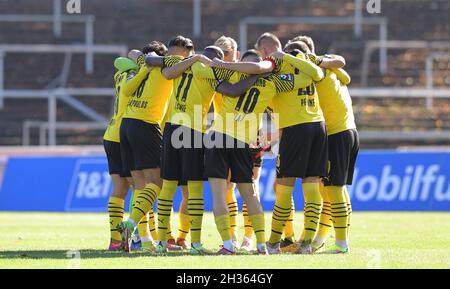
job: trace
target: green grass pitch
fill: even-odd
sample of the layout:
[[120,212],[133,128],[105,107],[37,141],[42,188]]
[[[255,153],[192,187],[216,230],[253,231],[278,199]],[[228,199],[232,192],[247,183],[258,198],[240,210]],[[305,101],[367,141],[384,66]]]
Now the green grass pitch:
[[[130,254],[109,252],[105,250],[108,244],[109,232],[107,214],[67,213],[0,213],[0,268],[154,268],[450,268],[450,213],[418,213],[354,212],[351,229],[351,253],[347,255],[312,255],[306,256],[289,254],[265,256],[238,255],[234,256],[191,256],[184,254],[170,254],[166,256],[153,256],[143,253]],[[207,248],[216,250],[220,244],[219,236],[215,228],[212,214],[207,213],[204,220],[203,240]],[[296,214],[296,233],[298,236],[301,226],[301,214]],[[268,233],[270,225],[270,213],[266,213],[266,225]],[[239,215],[240,234],[242,235],[242,216]],[[81,257],[78,259],[68,258],[72,253]],[[178,223],[175,215],[175,228]]]

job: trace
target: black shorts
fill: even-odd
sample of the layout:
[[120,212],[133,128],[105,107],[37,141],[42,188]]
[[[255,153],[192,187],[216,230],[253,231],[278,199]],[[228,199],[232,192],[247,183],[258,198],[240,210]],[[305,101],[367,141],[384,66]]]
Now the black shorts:
[[242,142],[227,135],[212,131],[208,135],[208,139],[212,140],[217,145],[213,147],[205,149],[205,169],[207,177],[212,178],[228,179],[229,173],[231,170],[231,177],[230,181],[234,183],[253,183],[253,169],[254,163],[252,154],[248,144]]
[[277,164],[277,178],[290,177],[304,178],[309,177],[323,177],[327,175],[328,150],[326,128],[324,122],[310,122],[288,127],[283,129],[280,142]]
[[120,130],[121,150],[122,161],[124,169],[131,171],[147,169],[159,168],[160,164],[161,146],[162,138],[160,126],[157,124],[151,124],[140,120],[128,118],[124,118],[122,121]]
[[329,159],[328,176],[323,179],[324,185],[327,186],[337,186],[352,185],[353,177],[357,157],[359,150],[359,136],[356,129],[351,129],[328,136],[328,149]]
[[181,183],[187,183],[187,181],[198,181],[205,180],[204,171],[204,156],[203,133],[199,132],[188,127],[167,123],[164,130],[161,163],[161,178],[168,180],[177,180]]
[[110,175],[114,174],[118,174],[121,177],[131,177],[130,171],[127,171],[123,170],[123,166],[122,162],[121,155],[120,143],[111,141],[103,140],[104,150],[105,150],[108,162],[108,166],[109,172]]

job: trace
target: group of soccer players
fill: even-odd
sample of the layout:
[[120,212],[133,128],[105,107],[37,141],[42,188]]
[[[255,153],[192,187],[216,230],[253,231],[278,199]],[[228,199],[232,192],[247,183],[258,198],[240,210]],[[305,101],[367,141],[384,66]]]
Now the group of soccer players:
[[[190,254],[213,254],[204,248],[201,235],[204,209],[203,184],[208,179],[212,192],[215,223],[223,243],[216,255],[233,255],[239,249],[264,255],[289,251],[301,254],[309,254],[325,251],[324,245],[333,227],[336,242],[326,252],[335,253],[349,253],[348,230],[350,225],[351,207],[346,185],[351,185],[359,144],[348,87],[350,76],[342,69],[346,61],[339,55],[316,56],[312,38],[301,35],[290,40],[283,48],[278,38],[270,33],[264,33],[257,39],[255,48],[239,55],[236,41],[223,35],[212,45],[205,47],[201,54],[195,54],[193,41],[185,37],[178,36],[170,40],[167,47],[159,41],[152,41],[141,50],[133,50],[125,57],[116,58],[115,65],[117,71],[115,75],[116,93],[114,114],[104,136],[104,145],[113,182],[113,191],[108,204],[110,220],[111,240],[109,250],[141,250],[159,253],[175,250],[189,249]],[[273,209],[270,239],[266,239],[264,215],[259,198],[259,178],[263,153],[270,148],[271,137],[262,135],[262,116],[269,113],[279,133],[279,147],[275,188],[276,201]],[[293,192],[297,177],[301,179],[304,198],[304,225],[300,240],[295,241],[293,231],[294,207]],[[172,235],[171,228],[172,202],[178,186],[182,186],[183,196],[179,216],[179,233],[176,240]],[[238,209],[234,190],[236,186],[244,201],[243,211],[245,226],[245,234],[242,244],[238,246],[236,221]],[[130,187],[133,191],[129,218],[124,220],[124,200]],[[212,106],[214,113],[212,123],[208,122],[208,114]],[[157,200],[157,221],[154,216],[153,207]],[[256,238],[256,250],[253,250],[253,234]],[[185,240],[190,232],[190,246]]]

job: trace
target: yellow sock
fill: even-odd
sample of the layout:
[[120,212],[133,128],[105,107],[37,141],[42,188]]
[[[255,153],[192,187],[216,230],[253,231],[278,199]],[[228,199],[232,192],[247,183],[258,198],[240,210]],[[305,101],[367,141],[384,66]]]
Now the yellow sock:
[[291,211],[288,219],[284,228],[284,232],[285,238],[292,240],[294,239],[294,226],[293,222],[295,213],[295,206],[293,198],[292,197],[292,202]]
[[179,228],[178,239],[186,239],[188,233],[190,229],[190,223],[189,216],[188,214],[184,214],[180,212],[179,215],[179,221],[180,223]]
[[146,187],[142,190],[134,190],[135,196],[133,206],[129,219],[133,221],[136,224],[143,218],[146,213],[150,211],[160,192],[160,188],[155,184],[151,183],[146,185]]
[[150,238],[151,233],[150,235],[149,222],[149,213],[147,213],[140,221],[138,225],[139,236],[142,237],[146,238]]
[[233,240],[237,240],[237,221],[238,209],[238,205],[234,191],[234,186],[229,186],[231,187],[227,189],[227,203],[229,211],[230,219],[230,232],[232,239]]
[[322,199],[320,193],[320,187],[319,183],[303,183],[302,186],[305,201],[304,214],[304,226],[305,234],[303,242],[312,242],[316,234],[318,227],[319,219],[322,207]]
[[249,217],[250,220],[256,236],[257,244],[264,244],[266,239],[265,238],[265,223],[264,214],[259,214],[250,216]]
[[157,205],[158,217],[158,241],[167,241],[168,236],[166,232],[170,232],[170,219],[172,208],[173,198],[176,191],[178,185],[178,181],[163,180],[163,183],[160,195],[159,196]]
[[320,186],[320,191],[323,201],[323,206],[322,211],[320,216],[319,225],[317,236],[321,238],[324,242],[328,236],[329,232],[333,225],[332,219],[331,216],[331,204],[328,196],[322,183]]
[[344,194],[347,207],[348,214],[347,223],[347,239],[348,241],[348,237],[351,221],[352,209],[350,197],[346,186],[344,186]]
[[330,200],[331,204],[331,212],[335,234],[336,241],[347,241],[347,224],[348,214],[346,202],[345,198],[344,187],[334,186],[326,186],[325,189]]
[[133,187],[133,189],[131,193],[131,197],[129,205],[129,213],[131,213],[134,205],[137,193],[135,189]]
[[218,230],[222,240],[223,241],[231,240],[230,227],[230,221],[229,214],[225,214],[227,215],[223,215],[215,217],[215,220],[216,226]]
[[191,243],[201,243],[201,234],[202,224],[204,209],[203,186],[203,181],[188,181],[188,207],[190,227],[191,237]]
[[248,214],[246,203],[244,201],[242,210],[244,221],[244,236],[248,238],[251,238],[253,235],[253,228],[249,217]]
[[[167,228],[166,239],[167,240],[175,240],[174,236],[172,234],[172,219],[170,216]],[[172,215],[172,210],[171,213]]]
[[276,200],[273,211],[272,217],[272,221],[271,234],[269,240],[272,244],[280,242],[281,236],[286,222],[289,218],[291,210],[292,202],[292,194],[295,187],[281,185],[277,184],[275,190],[276,196]]
[[110,196],[108,203],[108,208],[110,227],[110,232],[111,240],[112,240],[117,243],[121,242],[121,236],[120,232],[116,229],[117,225],[123,221],[124,211],[124,199],[119,198]]
[[[306,235],[304,225],[302,231],[299,241],[299,243],[303,242],[303,241],[305,237],[305,233]],[[306,202],[304,202],[304,207],[306,206]]]
[[149,227],[151,236],[153,240],[158,240],[158,236],[156,228],[154,212],[153,207],[152,207],[149,212]]

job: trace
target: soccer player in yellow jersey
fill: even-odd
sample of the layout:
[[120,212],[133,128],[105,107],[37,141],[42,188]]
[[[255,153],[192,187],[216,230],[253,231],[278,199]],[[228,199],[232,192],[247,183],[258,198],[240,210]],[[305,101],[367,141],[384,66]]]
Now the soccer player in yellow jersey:
[[[236,184],[228,181],[227,186],[227,202],[230,215],[230,231],[233,242],[237,248],[238,233],[237,232],[237,218],[239,210],[235,192]],[[238,62],[241,53],[237,50],[238,44],[232,37],[222,36],[215,41],[214,45],[220,48],[224,54],[224,61],[229,62]],[[246,204],[244,201],[242,211],[244,219],[244,234],[240,249],[249,252],[253,250],[252,242],[253,230],[248,215]],[[262,149],[259,145],[251,149],[252,154],[254,161],[254,165],[253,174],[256,194],[259,194],[259,181],[261,173],[262,159]],[[261,60],[259,54],[254,50],[247,50],[240,60],[244,61],[251,61],[258,62]],[[215,113],[219,111],[222,105],[222,95],[217,92],[213,100],[214,108]]]
[[[297,252],[301,254],[309,254],[313,253],[312,242],[317,232],[319,216],[322,208],[322,200],[319,189],[320,185],[320,177],[327,176],[327,141],[325,124],[323,114],[319,104],[318,95],[314,83],[305,88],[301,88],[296,91],[281,92],[273,99],[272,107],[279,117],[278,124],[281,134],[280,148],[277,165],[276,200],[272,220],[272,230],[268,245],[269,253],[275,254],[280,252],[280,242],[283,228],[290,215],[292,204],[292,195],[296,179],[301,178],[305,202],[304,217],[305,237]],[[272,72],[281,73],[296,73],[296,67],[299,71],[310,75],[315,82],[323,79],[323,73],[320,68],[306,60],[297,58],[282,51],[279,39],[271,33],[265,33],[257,39],[256,47],[265,60],[259,63],[231,63],[224,65],[215,60],[214,65],[251,74]]]
[[[359,138],[352,108],[352,102],[347,87],[351,80],[349,75],[341,68],[324,69],[325,75],[324,79],[315,84],[319,93],[320,103],[323,110],[327,129],[328,139],[329,162],[328,173],[327,177],[323,178],[323,197],[328,203],[328,208],[323,210],[320,218],[319,231],[313,242],[313,247],[317,250],[322,249],[330,228],[333,226],[335,231],[335,244],[329,250],[330,253],[348,253],[348,230],[350,225],[351,209],[351,204],[346,185],[352,185],[354,169],[357,156],[359,149]],[[314,57],[314,43],[312,39],[306,36],[300,36],[293,39],[303,41],[307,44],[308,50],[301,50],[301,52],[307,53],[316,64],[321,65],[321,58]],[[345,62],[342,57],[333,55],[326,55],[327,59],[335,59]],[[339,68],[343,65],[336,64]]]
[[[274,74],[270,76],[258,78],[255,84],[245,93],[238,98],[224,97],[222,109],[215,120],[207,139],[212,143],[211,147],[207,147],[205,155],[206,174],[209,178],[210,185],[213,192],[213,208],[217,227],[224,243],[218,254],[235,254],[229,231],[229,219],[226,205],[226,180],[229,170],[231,170],[231,181],[236,182],[239,190],[247,206],[248,214],[257,239],[257,251],[261,254],[267,253],[264,230],[264,215],[254,188],[253,179],[253,160],[248,144],[256,142],[262,115],[271,101],[279,93],[307,87],[311,84],[312,78],[302,71],[297,74]],[[299,61],[306,71],[317,71],[313,63]],[[233,65],[238,63],[227,63],[216,60],[217,66],[222,66],[226,68],[227,64],[238,71],[240,69]],[[235,72],[230,76],[235,78],[232,82],[247,76],[244,74]],[[213,70],[215,75],[220,78],[220,72],[217,68]]]
[[[227,186],[227,202],[229,210],[230,216],[230,230],[232,239],[236,247],[237,245],[238,236],[237,231],[237,227],[238,205],[235,193],[236,184],[228,181]],[[224,61],[230,62],[234,62],[238,61],[240,53],[237,49],[237,42],[233,38],[229,37],[223,35],[215,41],[214,46],[218,47],[223,51],[224,55]],[[216,114],[220,111],[222,104],[222,94],[218,93],[217,92],[213,100],[214,113]]]
[[[237,222],[237,218],[239,210],[235,192],[236,184],[228,181],[227,186],[227,202],[230,215],[230,230],[232,239],[236,247],[238,246],[237,242],[238,238]],[[214,45],[220,48],[224,54],[224,61],[231,62],[238,62],[241,53],[237,50],[238,44],[232,37],[222,36],[215,41]],[[242,210],[244,218],[244,234],[242,243],[240,249],[249,252],[253,250],[252,241],[253,231],[249,220],[245,201]],[[262,148],[258,146],[251,149],[252,154],[254,161],[253,177],[254,177],[255,190],[259,195],[259,180],[261,173],[262,157],[261,159],[262,152]],[[253,50],[249,50],[243,55],[241,60],[246,61],[260,61],[260,57],[257,52]],[[222,103],[222,95],[217,92],[213,100],[214,110],[216,112],[220,111]]]
[[[194,138],[203,132],[203,120],[202,116],[206,116],[206,107],[209,107],[214,96],[214,89],[209,82],[196,79],[190,68],[196,61],[211,61],[204,56],[196,55],[183,61],[157,57],[158,56],[147,56],[146,61],[149,66],[167,65],[171,61],[173,71],[169,73],[163,69],[163,75],[168,79],[173,79],[173,88],[168,115],[164,130],[162,158],[162,172],[163,184],[158,204],[158,229],[159,241],[156,252],[165,252],[167,248],[167,241],[165,237],[171,213],[171,208],[174,194],[179,180],[187,181],[188,189],[188,210],[189,214],[192,246],[190,252],[194,254],[202,254],[206,252],[201,243],[201,227],[203,212],[203,150],[195,147]],[[171,135],[181,132],[182,139],[192,141],[192,146],[178,147]],[[211,47],[206,50],[206,54],[213,53],[213,57],[217,57],[220,50]],[[197,112],[200,116],[199,123],[194,123],[194,116]],[[194,110],[200,105],[199,111]],[[185,117],[185,123],[181,118]]]
[[[120,133],[122,161],[125,169],[130,170],[135,187],[135,196],[132,209],[128,220],[119,224],[118,228],[121,232],[122,239],[126,244],[126,249],[129,250],[129,244],[131,243],[132,235],[141,219],[151,210],[159,194],[161,185],[160,170],[160,154],[162,138],[160,125],[166,111],[172,87],[172,81],[165,78],[162,74],[161,69],[148,69],[145,63],[144,56],[139,56],[138,63],[141,67],[139,72],[133,77],[141,81],[136,85],[123,86],[123,89],[132,91],[132,96],[128,103],[121,126]],[[191,55],[194,47],[191,40],[178,35],[169,42],[168,49],[161,42],[152,42],[155,47],[154,52],[162,56],[167,53],[171,59],[182,59]],[[144,248],[148,250],[153,250],[151,239]]]
[[[300,53],[308,54],[313,61],[321,67],[336,68],[342,67],[345,63],[345,59],[340,56],[334,56],[331,58],[327,56],[316,56],[310,51],[313,51],[314,47],[312,39],[306,36],[301,36],[294,38],[301,40],[293,42],[293,40],[288,41],[284,49],[284,51],[295,56]],[[297,245],[294,240],[294,235],[293,222],[295,211],[294,203],[292,200],[292,207],[290,216],[284,229],[285,238],[281,242],[280,246],[282,252],[292,252],[297,249]],[[317,234],[315,238],[320,238],[320,236],[327,234],[328,230],[324,228],[332,226],[331,217],[330,204],[328,198],[324,193],[322,182],[320,185],[320,192],[323,199],[323,207],[319,222],[319,226]],[[299,241],[301,243],[305,235],[305,230],[303,230]],[[313,241],[313,250],[315,247]],[[320,93],[319,98],[320,100]]]
[[[178,72],[167,77],[174,78],[174,88],[171,99],[170,112],[164,132],[163,143],[162,171],[163,183],[158,210],[158,229],[162,234],[166,229],[166,224],[171,212],[165,208],[171,206],[176,186],[176,180],[180,178],[187,181],[189,194],[188,203],[189,216],[191,220],[191,254],[207,254],[201,243],[201,228],[203,213],[204,150],[203,143],[203,133],[205,129],[206,114],[209,110],[216,88],[229,84],[225,82],[219,83],[214,79],[206,79],[197,77],[197,71],[201,71],[201,63],[194,63],[198,60],[193,57],[173,66]],[[209,46],[204,49],[204,56],[211,58],[224,57],[219,47]],[[166,252],[166,241],[161,238],[157,248],[158,252]],[[250,81],[245,80],[239,83],[242,84],[241,93],[245,92],[252,83],[246,84]],[[158,64],[156,59],[154,63],[151,58],[147,58],[147,64]],[[205,63],[209,64],[210,60]]]
[[119,223],[123,221],[124,209],[124,200],[132,183],[130,172],[123,170],[120,149],[120,138],[119,134],[120,126],[124,112],[126,108],[127,100],[130,96],[125,94],[121,87],[128,79],[131,76],[135,74],[139,67],[135,62],[127,58],[122,57],[116,59],[115,66],[118,70],[114,76],[116,92],[114,106],[114,113],[104,134],[103,138],[103,142],[108,161],[109,172],[111,176],[113,186],[113,190],[108,202],[108,210],[109,214],[111,238],[110,239],[109,251],[115,251],[122,250],[123,247],[120,232],[115,228]]

